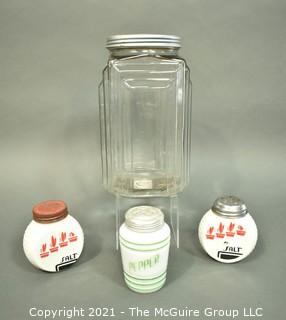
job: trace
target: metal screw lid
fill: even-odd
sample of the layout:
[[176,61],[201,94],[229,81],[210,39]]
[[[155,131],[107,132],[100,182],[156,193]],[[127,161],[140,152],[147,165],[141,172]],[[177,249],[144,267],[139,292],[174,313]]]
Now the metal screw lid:
[[33,207],[33,219],[38,222],[43,223],[50,223],[58,221],[65,218],[68,214],[68,211],[67,206],[65,202],[61,200],[47,200],[49,201],[44,201],[40,203],[39,203]]
[[180,37],[172,35],[148,34],[127,34],[123,35],[115,35],[108,37],[106,45],[107,49],[120,48],[148,47],[155,48],[180,48],[181,46],[180,41]]
[[212,207],[212,209],[215,213],[228,217],[240,217],[246,215],[248,212],[246,205],[241,199],[235,196],[223,196],[216,199]]
[[152,232],[161,229],[164,224],[164,214],[159,208],[151,206],[137,206],[131,208],[126,212],[125,217],[125,223],[128,228],[135,231],[140,232]]

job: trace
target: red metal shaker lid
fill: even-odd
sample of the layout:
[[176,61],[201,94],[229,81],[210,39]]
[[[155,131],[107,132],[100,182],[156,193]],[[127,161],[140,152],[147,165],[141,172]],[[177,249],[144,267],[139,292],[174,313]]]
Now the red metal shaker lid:
[[37,222],[46,223],[54,222],[60,220],[64,218],[68,215],[68,211],[67,206],[65,202],[61,200],[47,200],[49,201],[44,201],[34,206],[32,211],[33,213],[33,217]]

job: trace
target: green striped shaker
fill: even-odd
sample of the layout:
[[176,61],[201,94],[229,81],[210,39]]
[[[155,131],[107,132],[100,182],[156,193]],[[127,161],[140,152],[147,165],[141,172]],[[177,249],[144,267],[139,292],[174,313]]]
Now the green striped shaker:
[[125,281],[128,287],[132,290],[139,293],[149,293],[154,292],[162,288],[166,280],[167,269],[170,241],[170,228],[164,221],[164,213],[158,208],[150,206],[136,206],[128,210],[125,215],[125,221],[121,226],[119,231],[120,239],[120,245],[123,268]]

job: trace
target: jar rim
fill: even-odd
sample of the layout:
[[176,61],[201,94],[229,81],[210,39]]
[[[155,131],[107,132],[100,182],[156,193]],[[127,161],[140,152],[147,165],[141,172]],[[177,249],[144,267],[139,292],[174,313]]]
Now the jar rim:
[[110,50],[120,48],[177,48],[181,48],[181,41],[180,37],[173,35],[151,34],[123,34],[121,35],[113,35],[107,38],[106,47]]

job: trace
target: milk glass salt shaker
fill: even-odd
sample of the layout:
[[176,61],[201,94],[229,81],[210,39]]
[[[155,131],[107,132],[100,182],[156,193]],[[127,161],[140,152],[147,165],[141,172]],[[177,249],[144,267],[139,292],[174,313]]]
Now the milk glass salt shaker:
[[102,166],[103,184],[107,190],[117,195],[128,197],[167,197],[174,196],[186,186],[189,180],[191,101],[190,97],[191,89],[190,73],[186,61],[180,57],[179,52],[181,45],[179,37],[170,35],[136,34],[134,35],[117,35],[109,37],[106,46],[110,52],[107,65],[103,72],[103,79],[100,85],[100,113]]
[[258,233],[255,222],[249,213],[245,204],[241,199],[233,196],[224,196],[224,197],[217,198],[212,207],[203,217],[199,225],[199,239],[202,246],[209,255],[216,260],[225,263],[232,263],[237,262],[247,257],[254,249],[257,241]]
[[68,213],[67,205],[62,200],[52,200],[39,203],[33,209],[33,219],[26,229],[23,240],[23,246],[25,254],[29,261],[36,267],[43,270],[51,272],[55,272],[59,271],[65,267],[76,262],[81,254],[84,242],[84,237],[82,229],[77,220],[70,215]]
[[166,280],[168,258],[170,242],[170,228],[164,221],[164,216],[162,212],[159,208],[148,206],[137,206],[128,210],[125,216],[125,221],[120,228],[120,245],[122,260],[125,281],[128,287],[135,292],[144,293],[150,293],[159,290],[164,284]]

